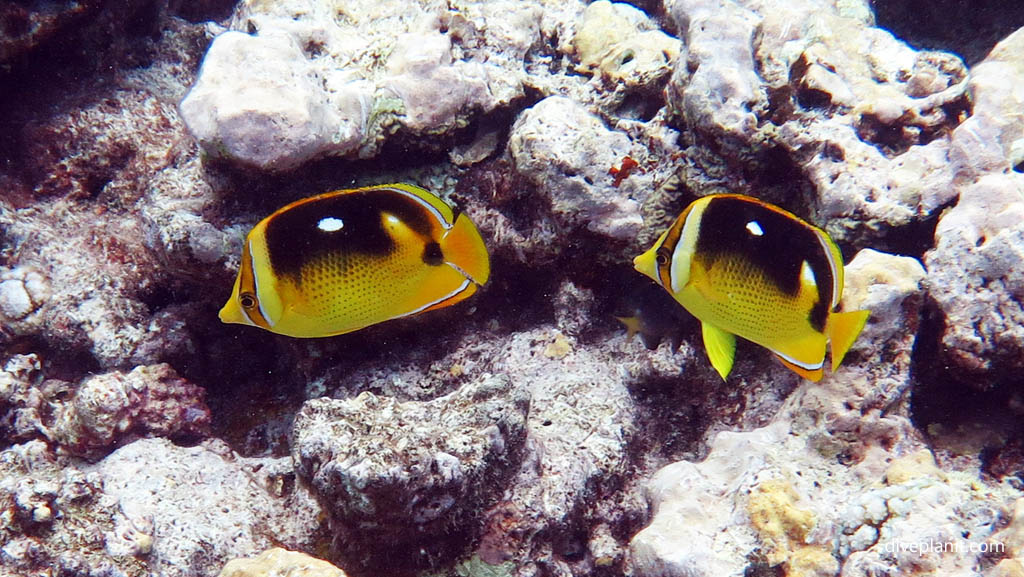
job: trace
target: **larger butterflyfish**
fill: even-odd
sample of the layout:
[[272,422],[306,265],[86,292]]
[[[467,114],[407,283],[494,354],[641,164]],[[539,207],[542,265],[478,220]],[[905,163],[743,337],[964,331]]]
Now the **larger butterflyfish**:
[[489,258],[481,235],[470,219],[427,190],[408,184],[391,184],[325,193],[288,204],[258,223],[247,235],[232,295],[219,313],[222,322],[246,324],[291,337],[323,337],[351,332],[377,323],[445,307],[464,300],[487,282],[490,271]]
[[831,348],[831,370],[835,371],[863,328],[870,313],[866,310],[841,312],[844,271],[841,251],[825,231],[774,205],[744,195],[721,194],[702,197],[688,206],[648,251],[635,258],[634,267],[660,285],[701,322],[703,341],[711,363],[724,380],[732,370],[737,335],[771,350],[783,364],[805,378],[818,382],[823,376],[827,342]]

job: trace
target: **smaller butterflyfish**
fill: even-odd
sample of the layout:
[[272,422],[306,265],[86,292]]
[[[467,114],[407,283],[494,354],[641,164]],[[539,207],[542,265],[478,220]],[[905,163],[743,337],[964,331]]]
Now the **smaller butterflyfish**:
[[670,350],[674,351],[678,349],[683,340],[683,335],[691,318],[686,315],[675,300],[658,286],[645,280],[643,284],[625,292],[616,308],[615,318],[624,325],[627,331],[627,341],[635,335],[640,335],[641,341],[648,350],[656,350],[664,340],[668,341]]
[[839,312],[845,275],[841,252],[827,233],[778,207],[744,195],[718,194],[702,197],[688,206],[648,251],[633,259],[635,268],[659,284],[701,322],[704,345],[712,365],[725,380],[733,367],[736,335],[769,349],[784,365],[805,378],[815,381],[822,379],[827,342],[831,348],[831,369],[835,371],[863,328],[871,312],[865,310]]
[[481,235],[469,218],[426,190],[407,184],[391,184],[331,192],[290,203],[258,223],[245,238],[240,267],[231,296],[218,315],[223,322],[256,326],[275,333],[295,337],[324,337],[351,332],[374,324],[449,306],[466,299],[487,282],[490,271],[489,257]]

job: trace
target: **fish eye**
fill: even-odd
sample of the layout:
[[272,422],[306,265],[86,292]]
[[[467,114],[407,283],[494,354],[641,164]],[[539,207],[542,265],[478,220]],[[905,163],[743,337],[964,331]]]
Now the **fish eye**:
[[670,260],[670,254],[666,248],[662,247],[663,248],[659,248],[656,254],[656,263],[660,266],[664,266],[668,264]]
[[239,296],[239,302],[243,308],[248,309],[256,306],[256,299],[253,294],[248,293],[244,293]]

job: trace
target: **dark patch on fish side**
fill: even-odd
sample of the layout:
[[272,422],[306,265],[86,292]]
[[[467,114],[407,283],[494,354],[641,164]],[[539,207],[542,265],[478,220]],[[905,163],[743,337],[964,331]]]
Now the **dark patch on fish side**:
[[[395,243],[383,225],[383,213],[393,215],[414,231],[424,236],[430,236],[433,227],[432,216],[424,207],[400,193],[389,189],[382,189],[339,194],[302,202],[274,216],[268,221],[265,232],[271,267],[277,275],[291,278],[298,282],[303,268],[309,263],[320,261],[338,253],[385,257],[396,249]],[[324,231],[317,226],[323,218],[336,218],[344,223],[338,230]]]
[[[808,319],[812,327],[819,332],[824,333],[829,313],[830,312],[828,306],[831,302],[820,298],[821,290],[819,286],[819,300],[812,309],[809,314]],[[831,288],[829,288],[829,292],[831,292]]]
[[444,256],[439,244],[435,241],[430,241],[425,245],[422,257],[424,263],[431,266],[439,266],[444,263]]
[[[810,321],[815,330],[823,331],[832,297],[832,274],[828,259],[814,229],[793,217],[771,209],[754,201],[736,197],[724,197],[711,200],[702,214],[695,253],[711,265],[719,259],[740,258],[748,261],[785,295],[795,297],[801,288],[801,266],[806,260],[814,274],[818,290],[818,301],[810,313]],[[750,222],[756,222],[763,234],[753,235],[747,228]]]

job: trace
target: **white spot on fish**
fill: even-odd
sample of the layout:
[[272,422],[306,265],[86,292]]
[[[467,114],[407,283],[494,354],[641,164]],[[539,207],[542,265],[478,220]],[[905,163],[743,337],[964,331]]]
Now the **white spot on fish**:
[[746,228],[752,235],[760,237],[764,234],[763,230],[757,221],[750,221],[746,224]]
[[388,213],[385,217],[385,218],[388,223],[392,225],[397,225],[401,222],[399,218],[393,215],[389,214]]
[[333,232],[343,229],[344,223],[342,219],[335,217],[324,217],[317,224],[317,228],[325,232]]
[[801,266],[801,279],[806,283],[811,285],[815,287],[817,286],[815,274],[808,261],[804,260]]

